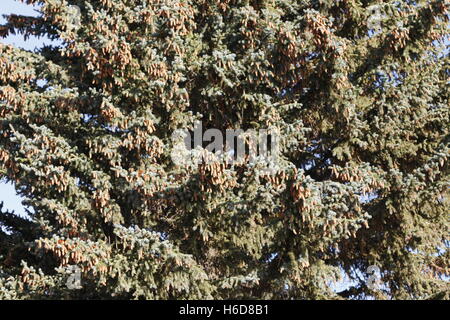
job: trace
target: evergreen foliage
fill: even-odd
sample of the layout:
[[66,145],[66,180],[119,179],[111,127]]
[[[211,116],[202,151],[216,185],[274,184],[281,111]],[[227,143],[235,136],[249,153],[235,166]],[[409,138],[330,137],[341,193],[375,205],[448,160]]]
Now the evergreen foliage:
[[[29,218],[20,217],[0,208],[0,298],[5,299],[304,299],[377,298],[412,299],[449,298],[449,127],[449,12],[448,1],[284,0],[25,0],[40,7],[40,17],[9,15],[0,30],[1,38],[16,33],[60,39],[61,45],[44,47],[33,52],[0,44],[0,178],[14,183],[29,210]],[[204,128],[243,129],[275,128],[281,133],[279,162],[270,164],[277,174],[267,174],[262,163],[241,162],[229,165],[223,161],[179,166],[171,160],[172,134],[177,129],[191,128],[200,119]],[[381,285],[376,289],[368,285],[366,269],[376,265],[381,271]],[[65,286],[74,266],[81,270],[81,289],[71,289]],[[350,289],[337,293],[333,285],[344,273],[352,279]],[[378,4],[381,13],[380,28],[371,28],[371,6]],[[81,8],[77,25],[71,5]]]

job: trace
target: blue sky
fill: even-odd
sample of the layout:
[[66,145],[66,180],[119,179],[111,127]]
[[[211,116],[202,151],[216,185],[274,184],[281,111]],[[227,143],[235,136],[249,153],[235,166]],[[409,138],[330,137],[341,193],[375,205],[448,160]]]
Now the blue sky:
[[[25,215],[25,211],[21,203],[21,198],[17,196],[14,186],[10,183],[5,183],[5,181],[0,181],[0,201],[3,201],[6,209],[13,210],[18,214]],[[0,24],[4,24],[6,21],[3,17],[4,14],[9,14],[13,13],[33,16],[37,15],[32,6],[21,3],[14,0],[0,0]],[[0,43],[9,44],[29,50],[32,50],[37,47],[42,45],[44,43],[50,43],[50,40],[46,39],[37,39],[36,37],[32,37],[25,42],[22,35],[14,35],[16,36],[11,36],[5,39],[0,38]]]
[[[38,14],[32,6],[13,0],[0,0],[0,24],[7,22],[3,17],[4,14],[9,14],[13,13],[31,16],[37,16]],[[14,35],[16,36],[11,36],[5,39],[0,39],[1,43],[9,44],[29,50],[32,50],[38,46],[40,46],[44,43],[49,44],[51,40],[45,39],[39,39],[35,37],[31,37],[25,42],[22,35]]]

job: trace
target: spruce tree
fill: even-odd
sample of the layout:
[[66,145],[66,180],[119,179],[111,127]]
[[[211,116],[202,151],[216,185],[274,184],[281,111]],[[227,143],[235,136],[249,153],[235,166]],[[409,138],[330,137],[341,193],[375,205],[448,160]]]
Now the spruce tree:
[[[10,15],[0,29],[1,38],[18,32],[27,36],[45,36],[60,43],[29,51],[0,43],[0,178],[13,183],[28,210],[29,217],[20,217],[0,206],[0,299],[353,299],[372,297],[379,299],[420,299],[449,298],[449,115],[449,13],[447,1],[291,0],[25,0],[39,6],[39,17]],[[204,128],[279,131],[279,156],[276,162],[248,161],[230,163],[217,156],[213,161],[178,163],[171,156],[176,145],[172,135],[178,130],[193,130],[198,120]],[[350,288],[341,292],[332,285],[344,275],[350,277]],[[207,154],[204,144],[189,152]],[[68,286],[77,274],[81,281],[77,287]]]

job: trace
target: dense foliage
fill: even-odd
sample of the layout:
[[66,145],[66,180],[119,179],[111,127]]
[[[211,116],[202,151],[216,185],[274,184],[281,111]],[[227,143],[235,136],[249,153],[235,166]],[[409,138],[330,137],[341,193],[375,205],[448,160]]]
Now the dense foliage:
[[[61,45],[45,46],[32,52],[0,43],[0,178],[13,183],[29,209],[29,217],[20,217],[0,207],[0,298],[103,299],[265,298],[269,299],[406,298],[449,298],[449,115],[449,14],[448,1],[278,0],[26,0],[39,6],[39,17],[9,15],[0,30],[1,38],[16,33],[57,39]],[[170,156],[174,145],[172,135],[176,129],[192,129],[198,119],[205,129],[274,129],[281,133],[279,158],[268,174],[267,163],[243,161],[230,164],[219,158],[212,162],[177,165]],[[379,267],[382,283],[377,287],[368,285],[367,267]],[[81,271],[81,289],[65,286],[75,267]],[[350,288],[339,292],[333,284],[346,274]],[[374,4],[381,15],[374,20]]]

